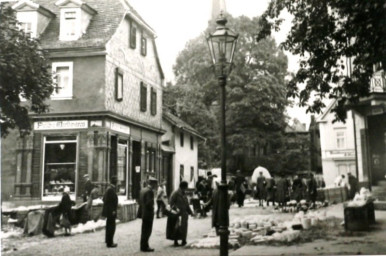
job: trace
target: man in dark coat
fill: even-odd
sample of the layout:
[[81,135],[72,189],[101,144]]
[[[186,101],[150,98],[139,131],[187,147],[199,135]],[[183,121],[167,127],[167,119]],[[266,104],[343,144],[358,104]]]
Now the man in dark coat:
[[348,175],[349,191],[348,199],[353,199],[358,191],[358,179],[353,175],[349,172]]
[[154,192],[157,188],[157,179],[153,178],[154,177],[149,177],[146,188],[145,186],[140,192],[139,207],[138,217],[142,218],[141,236],[140,245],[140,250],[144,252],[151,252],[155,250],[149,246],[149,239],[151,235],[152,231],[154,216]]
[[263,206],[263,201],[266,197],[266,178],[264,177],[262,172],[260,172],[256,182],[256,186],[259,202],[259,206]]
[[275,200],[276,184],[274,179],[273,178],[269,178],[268,180],[267,178],[266,192],[267,196],[266,198],[267,206],[269,206],[269,202],[272,202],[273,206],[275,206]]
[[299,201],[302,200],[302,196],[303,188],[304,187],[303,184],[302,180],[300,179],[298,175],[295,175],[292,186],[292,193],[293,199],[297,201],[297,202],[301,202]]
[[276,201],[278,202],[279,206],[285,206],[286,204],[286,200],[288,192],[289,187],[288,180],[281,176],[278,177],[276,188],[277,188],[276,193]]
[[178,189],[172,193],[169,203],[171,208],[178,208],[181,219],[180,234],[180,235],[179,239],[175,239],[174,242],[175,246],[178,246],[178,240],[182,240],[181,246],[182,244],[182,246],[186,245],[186,241],[188,228],[188,220],[189,214],[193,216],[193,213],[189,205],[188,199],[185,193],[186,189],[188,188],[188,184],[186,181],[182,181],[180,184]]
[[88,174],[86,174],[83,176],[85,183],[85,188],[84,188],[85,190],[83,196],[83,201],[86,202],[87,202],[89,197],[90,197],[91,193],[92,189],[93,191],[94,186],[91,181]]
[[102,216],[106,217],[106,226],[105,241],[106,245],[108,248],[112,248],[117,247],[117,244],[113,242],[116,226],[116,222],[118,203],[118,197],[116,193],[117,176],[112,176],[110,180],[110,184],[105,193],[103,199],[104,204],[103,205]]
[[247,186],[247,182],[244,176],[242,175],[240,170],[237,170],[236,175],[235,182],[236,196],[236,200],[239,207],[245,206],[244,205],[245,194],[246,192]]
[[310,178],[307,183],[307,192],[309,200],[314,204],[316,200],[317,196],[317,183],[315,178],[312,172],[310,175]]

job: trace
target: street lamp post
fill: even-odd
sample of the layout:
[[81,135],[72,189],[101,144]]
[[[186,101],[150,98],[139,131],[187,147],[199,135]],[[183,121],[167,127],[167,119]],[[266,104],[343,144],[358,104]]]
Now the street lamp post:
[[220,89],[220,107],[221,115],[220,119],[221,135],[221,182],[219,186],[219,209],[218,214],[220,242],[220,256],[228,256],[228,240],[229,232],[228,228],[229,224],[228,201],[228,189],[226,177],[226,141],[225,118],[226,80],[231,70],[238,35],[236,34],[226,27],[227,20],[221,12],[216,22],[217,24],[216,31],[208,36],[207,39],[208,44],[214,67],[215,74],[218,78],[218,82]]

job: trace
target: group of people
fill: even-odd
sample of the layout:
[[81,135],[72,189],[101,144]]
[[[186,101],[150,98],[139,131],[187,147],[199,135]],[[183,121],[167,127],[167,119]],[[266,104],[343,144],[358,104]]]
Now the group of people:
[[349,172],[347,174],[347,183],[346,180],[346,176],[343,174],[339,175],[335,178],[334,183],[336,187],[342,187],[348,189],[348,199],[350,199],[350,200],[354,198],[359,189],[359,183],[357,178]]
[[284,206],[291,199],[299,202],[304,199],[311,203],[315,203],[317,196],[317,188],[326,186],[322,182],[317,180],[311,172],[308,176],[300,177],[299,175],[295,175],[292,179],[288,178],[281,174],[277,175],[273,178],[264,176],[262,172],[260,172],[256,180],[251,180],[250,182],[242,175],[240,171],[237,171],[236,176],[231,178],[228,185],[232,197],[231,201],[237,203],[241,208],[244,204],[245,197],[248,192],[252,193],[254,198],[258,199],[260,207],[264,205],[264,201],[268,205],[277,203],[279,207]]
[[[158,180],[150,176],[140,192],[139,201],[138,200],[139,206],[137,217],[142,219],[140,242],[140,250],[144,252],[151,252],[155,250],[149,246],[149,240],[152,233],[155,212],[154,203],[156,198],[158,208],[156,214],[159,219],[161,212],[169,212],[167,224],[166,237],[174,241],[174,246],[186,245],[187,241],[188,221],[189,215],[193,215],[193,212],[190,207],[188,199],[185,192],[188,187],[188,183],[185,180],[180,183],[179,188],[172,193],[168,203],[165,189],[163,181],[158,187]],[[117,243],[114,243],[115,223],[117,216],[118,198],[115,189],[117,180],[115,176],[110,179],[111,183],[104,194],[103,200],[104,202],[103,207],[102,216],[106,217],[106,227],[105,240],[106,246],[110,248],[117,247]]]

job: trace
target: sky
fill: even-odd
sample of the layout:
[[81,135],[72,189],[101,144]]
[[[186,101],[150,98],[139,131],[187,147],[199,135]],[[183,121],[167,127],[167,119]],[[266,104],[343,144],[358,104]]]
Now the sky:
[[[184,49],[185,45],[189,40],[197,37],[205,30],[211,17],[212,0],[128,0],[131,4],[151,27],[155,30],[157,35],[156,42],[161,63],[165,76],[166,81],[173,81],[174,77],[172,68],[179,53]],[[226,0],[226,9],[231,15],[235,17],[243,15],[250,17],[260,16],[267,8],[269,0]],[[301,122],[309,124],[310,116],[305,114],[305,110],[297,107],[287,109],[289,116],[298,118]],[[283,17],[285,21],[280,32],[274,34],[277,43],[283,42],[290,27],[290,17],[288,14]],[[288,67],[289,72],[295,72],[298,67],[298,58],[286,52],[289,60]]]

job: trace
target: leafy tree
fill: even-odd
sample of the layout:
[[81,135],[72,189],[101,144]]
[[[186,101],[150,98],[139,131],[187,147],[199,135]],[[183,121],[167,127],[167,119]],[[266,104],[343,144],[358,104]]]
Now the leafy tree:
[[[258,25],[258,18],[250,19],[244,16],[236,18],[228,16],[228,26],[239,33],[238,45],[234,60],[234,68],[227,82],[227,95],[226,106],[228,164],[230,171],[238,168],[245,170],[251,168],[244,165],[245,149],[257,145],[273,144],[272,154],[276,153],[275,148],[280,147],[285,125],[285,108],[287,104],[284,78],[286,74],[287,60],[284,54],[277,48],[273,39],[267,39],[257,43],[255,39],[255,30]],[[219,110],[218,106],[219,98],[217,79],[210,67],[212,64],[204,35],[215,31],[215,23],[211,21],[205,33],[187,43],[186,48],[178,55],[174,69],[176,80],[176,85],[169,88],[174,92],[167,91],[164,93],[165,97],[174,100],[176,113],[202,133],[207,139],[208,152],[213,155],[207,166],[218,166],[219,152],[219,134],[218,130]],[[170,102],[166,98],[164,102]]]
[[[369,96],[370,80],[374,72],[373,67],[375,65],[386,68],[386,9],[384,0],[373,0],[369,1],[357,0],[326,0],[322,1],[308,0],[271,0],[268,8],[262,16],[258,38],[260,40],[270,35],[272,30],[279,30],[282,21],[281,14],[286,9],[293,17],[292,26],[286,39],[282,44],[283,48],[300,57],[300,68],[288,84],[287,97],[299,97],[299,106],[307,106],[307,112],[320,112],[324,105],[322,101],[326,96],[338,100],[338,104],[333,110],[336,114],[337,119],[344,121],[346,117],[345,105],[349,103],[354,104],[358,102],[360,97]],[[347,73],[345,58],[349,58],[352,63],[352,72]]]
[[[23,32],[19,28],[19,24],[16,19],[13,9],[2,4],[0,7],[0,95],[1,109],[0,113],[1,131],[1,136],[4,137],[8,134],[10,129],[18,128],[21,133],[29,132],[31,128],[28,113],[30,111],[40,113],[48,111],[48,106],[44,101],[49,98],[53,90],[52,79],[45,53],[39,47],[39,42]],[[20,96],[26,99],[26,102],[21,102]]]

